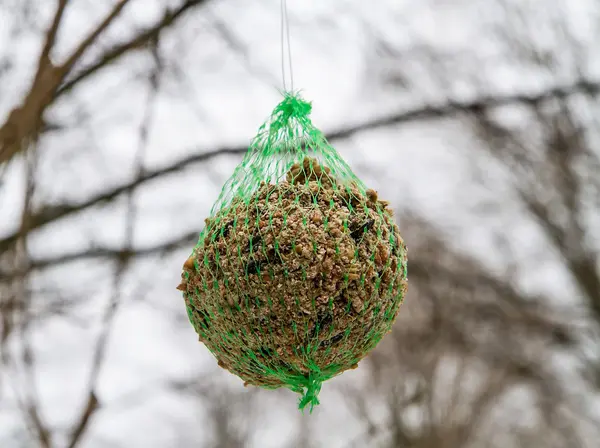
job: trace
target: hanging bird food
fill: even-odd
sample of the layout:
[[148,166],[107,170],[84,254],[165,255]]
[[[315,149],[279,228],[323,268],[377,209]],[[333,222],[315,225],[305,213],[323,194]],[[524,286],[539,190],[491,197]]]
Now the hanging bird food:
[[285,387],[302,394],[299,408],[318,404],[317,396],[322,382],[352,368],[390,331],[407,288],[407,251],[387,202],[379,199],[376,192],[367,189],[309,119],[311,106],[296,95],[288,93],[259,131],[242,162],[225,185],[190,257],[185,263],[179,288],[183,291],[189,318],[201,340],[216,357],[219,365],[243,379],[248,384],[271,389]]

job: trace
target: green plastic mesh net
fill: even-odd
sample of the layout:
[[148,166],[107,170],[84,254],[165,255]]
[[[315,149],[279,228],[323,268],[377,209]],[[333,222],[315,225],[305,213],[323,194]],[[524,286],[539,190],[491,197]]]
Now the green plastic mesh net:
[[309,119],[311,105],[296,94],[288,93],[260,129],[243,160],[223,187],[190,258],[184,264],[181,285],[189,318],[199,337],[218,360],[218,364],[244,380],[246,384],[271,389],[285,387],[301,394],[299,408],[316,406],[322,383],[348,369],[356,368],[359,361],[390,331],[407,289],[407,251],[387,202],[381,200],[358,179],[344,160]]

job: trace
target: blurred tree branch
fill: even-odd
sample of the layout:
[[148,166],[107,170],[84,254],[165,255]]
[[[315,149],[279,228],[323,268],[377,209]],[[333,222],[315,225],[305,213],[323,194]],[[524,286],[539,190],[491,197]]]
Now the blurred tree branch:
[[187,0],[178,7],[171,10],[167,9],[160,20],[154,25],[140,31],[130,39],[125,42],[118,44],[107,50],[97,57],[95,62],[75,72],[72,77],[68,79],[61,85],[57,91],[57,98],[69,92],[80,83],[104,68],[115,62],[126,54],[136,50],[142,49],[165,29],[173,25],[190,10],[209,2],[211,0]]
[[[231,154],[238,155],[243,153],[248,149],[244,147],[237,148],[225,148],[192,155],[157,170],[149,170],[142,173],[140,177],[117,186],[101,192],[84,201],[77,203],[66,203],[54,205],[41,206],[39,210],[33,213],[31,219],[31,231],[62,218],[98,205],[103,205],[115,199],[121,195],[133,191],[140,186],[148,182],[184,169],[195,163],[205,162],[211,159],[222,155]],[[0,240],[0,252],[4,251],[13,245],[16,240],[17,235],[13,234]]]
[[208,1],[209,0],[188,0],[172,10],[167,9],[161,19],[150,27],[140,32],[128,41],[122,43],[103,53],[96,62],[81,71],[65,82],[82,57],[86,52],[115,20],[132,0],[119,0],[110,12],[76,48],[70,56],[62,63],[51,62],[50,54],[55,44],[56,37],[68,3],[68,0],[58,0],[53,21],[49,27],[32,84],[21,103],[10,112],[6,120],[0,127],[0,166],[10,161],[14,156],[22,151],[26,142],[37,138],[44,127],[44,112],[59,97],[102,68],[131,51],[144,46],[157,37],[160,32],[173,24],[188,11]]
[[[600,324],[600,272],[597,250],[589,245],[590,236],[583,211],[584,191],[595,187],[594,195],[600,196],[600,181],[585,174],[586,167],[592,174],[600,164],[600,158],[587,139],[577,116],[576,106],[572,105],[568,96],[557,96],[526,105],[533,116],[531,129],[519,130],[492,116],[493,111],[482,110],[472,115],[468,122],[485,150],[512,170],[516,190],[523,204],[562,259],[565,265],[586,298],[595,320]],[[592,109],[596,94],[586,90],[587,104]],[[532,135],[532,129],[540,129],[542,137],[536,139]]]
[[38,63],[38,67],[42,66],[49,63],[50,57],[50,53],[55,44],[56,36],[58,32],[59,27],[61,23],[63,15],[67,5],[68,0],[58,0],[58,4],[55,13],[54,18],[50,27],[48,30],[46,38],[44,43],[42,52]]
[[[2,321],[2,337],[0,341],[0,355],[3,365],[15,372],[19,380],[15,387],[17,401],[33,439],[38,441],[41,447],[48,448],[52,446],[51,433],[39,410],[39,396],[36,381],[35,357],[31,342],[31,331],[29,313],[31,295],[27,287],[30,269],[30,256],[27,241],[27,236],[30,229],[30,215],[32,200],[36,187],[38,154],[29,147],[25,154],[26,158],[26,165],[25,192],[19,230],[15,246],[12,251],[12,269],[20,274],[11,277],[7,287],[8,296],[0,298],[0,306]],[[11,352],[8,337],[10,333],[15,333],[19,341],[19,348]]]

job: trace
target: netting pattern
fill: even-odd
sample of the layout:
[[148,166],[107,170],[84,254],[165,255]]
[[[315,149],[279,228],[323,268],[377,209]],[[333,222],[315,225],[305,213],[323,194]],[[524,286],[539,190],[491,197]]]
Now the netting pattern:
[[190,258],[185,262],[180,287],[183,292],[189,318],[200,339],[216,357],[220,366],[239,376],[248,384],[268,388],[286,387],[301,394],[300,408],[316,406],[322,382],[352,368],[390,331],[407,288],[407,251],[387,202],[379,199],[376,192],[367,189],[309,119],[311,105],[294,94],[287,94],[268,120],[259,130],[244,159],[223,187]]

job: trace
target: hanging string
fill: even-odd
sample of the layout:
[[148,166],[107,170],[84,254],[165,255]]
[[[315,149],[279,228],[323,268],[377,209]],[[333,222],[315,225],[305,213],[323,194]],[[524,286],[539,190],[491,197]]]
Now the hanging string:
[[286,66],[285,50],[287,46],[287,52],[288,58],[287,58],[290,81],[292,92],[294,89],[294,85],[292,61],[291,48],[288,14],[287,9],[287,4],[286,0],[281,0],[281,48],[282,78],[284,91],[287,91],[286,78]]

